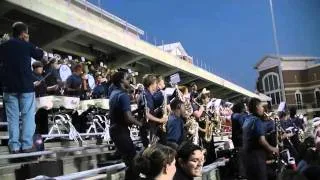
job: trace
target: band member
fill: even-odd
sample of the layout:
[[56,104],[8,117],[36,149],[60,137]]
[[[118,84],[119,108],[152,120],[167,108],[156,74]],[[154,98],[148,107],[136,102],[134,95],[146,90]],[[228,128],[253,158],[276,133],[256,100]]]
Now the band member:
[[[58,88],[58,84],[51,86],[48,87],[44,79],[43,80],[44,77],[42,76],[43,72],[43,64],[39,61],[37,61],[32,64],[33,70],[33,74],[35,89],[35,93],[36,97],[41,97],[45,96],[48,92],[56,91]],[[47,134],[48,132],[48,110],[41,108],[42,109],[38,109],[35,116],[36,126],[36,131],[35,129],[36,134]]]
[[170,104],[171,109],[172,111],[169,117],[166,128],[167,134],[167,142],[174,143],[178,146],[179,145],[180,145],[184,138],[184,120],[182,119],[185,113],[185,108],[183,102],[177,99],[174,99]]
[[192,100],[198,97],[199,95],[196,83],[195,84],[194,82],[190,84],[191,91],[190,95],[190,99]]
[[[299,143],[298,132],[298,128],[297,128],[292,120],[293,119],[288,118],[286,112],[279,112],[280,124],[282,129],[282,133],[283,145],[284,147],[289,149],[290,153],[295,157],[299,156],[298,155],[297,149],[299,148]],[[291,129],[290,131],[286,131],[289,129]]]
[[173,179],[174,180],[192,180],[196,177],[201,177],[202,175],[202,169],[205,161],[204,152],[200,146],[195,145],[191,143],[182,143],[182,144],[178,151],[176,159],[177,159],[177,171]]
[[209,142],[208,143],[205,139],[206,133],[208,133],[206,129],[207,121],[205,118],[209,118],[207,113],[205,113],[205,109],[203,105],[206,105],[209,101],[208,93],[206,92],[205,92],[198,96],[201,97],[197,99],[197,104],[195,100],[193,100],[192,105],[193,111],[193,116],[196,117],[197,120],[199,124],[199,134],[200,146],[201,146],[207,150],[207,155],[206,160],[207,158],[206,164],[212,163],[215,159],[215,155],[213,137],[212,140]]
[[66,82],[66,86],[67,94],[71,96],[80,97],[82,92],[81,90],[82,86],[82,81],[83,79],[81,75],[83,74],[82,67],[79,63],[78,65],[77,64],[73,69],[73,74],[67,78]]
[[279,154],[279,149],[272,146],[267,142],[265,138],[265,134],[262,120],[261,119],[264,114],[264,109],[262,104],[260,100],[256,98],[252,98],[249,103],[249,111],[252,115],[247,116],[244,122],[243,127],[243,149],[244,149],[246,173],[248,180],[267,180],[266,159],[266,152],[269,152]]
[[64,93],[58,91],[60,86],[63,87],[62,84],[61,79],[59,73],[59,69],[61,65],[59,64],[57,59],[56,58],[52,58],[48,61],[50,62],[44,66],[45,76],[49,75],[48,76],[45,80],[47,86],[53,86],[58,85],[58,89],[54,90],[56,91],[51,91],[47,92],[47,94],[52,95],[57,95],[57,94],[61,95]]
[[297,109],[295,107],[291,107],[289,111],[290,111],[290,118],[292,122],[293,122],[296,127],[302,130],[306,129],[305,128],[304,119],[299,117],[297,117]]
[[232,126],[232,140],[235,148],[238,152],[237,157],[237,165],[238,165],[236,169],[238,169],[238,178],[240,179],[244,177],[245,177],[244,161],[243,157],[242,142],[242,126],[245,119],[248,114],[246,112],[246,107],[244,103],[242,102],[238,102],[240,103],[235,104],[232,109],[233,113],[231,116]]
[[96,79],[97,83],[94,89],[93,90],[92,96],[95,98],[103,98],[107,97],[108,90],[108,86],[106,84],[106,79],[104,79],[100,73],[96,73]]
[[154,114],[155,109],[154,100],[153,94],[157,91],[157,79],[154,75],[148,74],[143,77],[143,79],[144,91],[141,99],[142,99],[143,103],[139,103],[139,109],[143,109],[145,108],[140,106],[145,106],[146,103],[147,109],[148,109],[145,113],[145,117],[148,121],[143,124],[145,125],[141,128],[140,132],[142,140],[144,147],[146,147],[150,144],[154,143],[156,140],[158,132],[159,134],[160,129],[160,125],[167,122],[168,118],[168,117],[157,118]]
[[127,128],[133,124],[140,126],[143,125],[133,117],[131,113],[130,99],[127,93],[127,89],[131,87],[128,80],[129,75],[125,72],[119,71],[114,74],[111,79],[114,87],[113,91],[111,92],[109,105],[110,109],[109,115],[110,117],[110,135],[112,140],[117,148],[118,151],[121,155],[128,168],[126,172],[126,176],[125,179],[135,179],[134,177],[136,176],[132,170],[132,165],[133,159],[136,154],[136,149],[130,136],[130,130]]
[[[43,56],[43,51],[30,43],[29,42],[28,26],[21,22],[15,22],[12,27],[12,32],[13,38],[5,42],[0,45],[0,64],[3,64],[2,73],[6,78],[1,79],[4,87],[3,99],[5,103],[6,114],[8,123],[9,138],[9,142],[8,142],[10,153],[19,153],[21,148],[23,152],[29,152],[34,151],[33,146],[33,137],[35,129],[35,97],[32,71],[30,67],[31,61],[31,57],[35,59],[41,60]],[[19,119],[22,119],[22,128],[20,134]]]

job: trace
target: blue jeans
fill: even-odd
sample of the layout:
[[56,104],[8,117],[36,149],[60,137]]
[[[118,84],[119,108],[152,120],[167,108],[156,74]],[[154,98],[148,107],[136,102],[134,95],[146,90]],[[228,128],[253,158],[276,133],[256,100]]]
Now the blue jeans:
[[[29,93],[3,93],[3,98],[5,105],[6,114],[8,123],[9,139],[8,145],[11,151],[21,150],[20,149],[24,150],[32,148],[33,144],[33,137],[35,130],[35,92]],[[20,137],[19,118],[19,114],[21,113],[22,126],[21,131],[21,135]]]

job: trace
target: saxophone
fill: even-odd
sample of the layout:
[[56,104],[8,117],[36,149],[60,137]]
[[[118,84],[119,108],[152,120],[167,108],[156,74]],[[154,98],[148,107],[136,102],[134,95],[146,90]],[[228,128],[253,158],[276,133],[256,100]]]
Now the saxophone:
[[212,140],[214,129],[214,123],[210,121],[209,117],[207,115],[205,118],[205,124],[206,122],[205,129],[205,133],[204,140],[207,142],[211,142]]
[[190,116],[190,118],[189,116],[185,125],[188,135],[187,133],[188,140],[189,138],[192,142],[194,144],[198,145],[199,143],[199,136],[198,132],[199,128],[199,125],[194,116]]
[[[166,109],[167,103],[167,98],[165,92],[163,92],[164,99],[162,107],[163,109],[163,117],[167,116],[167,107]],[[167,123],[166,122],[162,124],[161,128],[163,132],[166,132],[166,127]]]

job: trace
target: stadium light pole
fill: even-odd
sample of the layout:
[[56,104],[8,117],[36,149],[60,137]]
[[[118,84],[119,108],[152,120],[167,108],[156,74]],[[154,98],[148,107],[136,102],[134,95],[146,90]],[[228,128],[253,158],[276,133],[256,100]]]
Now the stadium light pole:
[[[282,101],[286,101],[286,99],[284,85],[282,70],[281,63],[280,53],[278,39],[277,35],[277,31],[275,19],[274,13],[273,4],[272,0],[269,0],[270,10],[272,20],[273,36],[274,42],[276,53],[276,55],[278,59],[280,64],[278,66],[281,87],[282,97]],[[280,100],[281,102],[281,99]],[[276,103],[276,100],[275,101]]]

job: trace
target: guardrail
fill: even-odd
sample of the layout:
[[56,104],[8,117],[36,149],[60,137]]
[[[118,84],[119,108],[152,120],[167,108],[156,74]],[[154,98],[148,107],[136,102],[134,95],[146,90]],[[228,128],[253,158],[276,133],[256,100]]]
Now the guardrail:
[[61,180],[67,180],[82,179],[92,177],[98,175],[102,173],[110,173],[112,172],[121,170],[125,168],[126,167],[124,163],[120,163],[118,164],[107,166],[100,168],[83,171],[69,174],[61,176],[55,177],[51,177],[51,178],[44,176],[38,176],[34,178],[28,179],[31,180],[50,179]]
[[[66,175],[51,178],[51,179],[60,180],[65,180],[82,179],[96,176],[102,173],[109,173],[121,170],[125,168],[126,167],[124,163],[119,163],[121,164],[117,164],[100,168],[89,170],[74,173]],[[215,162],[211,164],[204,167],[202,172],[203,172],[202,178],[203,180],[220,179],[220,175],[217,169],[222,166],[225,166],[226,164],[229,160],[227,159],[220,159]],[[41,177],[46,178],[43,176],[38,176],[38,178],[36,177],[30,180],[34,180],[41,179]]]
[[[50,155],[56,155],[60,153],[66,153],[71,152],[82,151],[90,149],[94,149],[110,147],[114,147],[114,145],[110,144],[107,144],[103,145],[94,145],[79,147],[75,147],[60,149],[51,150],[45,151],[41,151],[29,153],[10,154],[8,154],[0,155],[0,160],[5,159],[11,159],[22,158],[39,156]],[[112,152],[114,151],[109,151]]]

